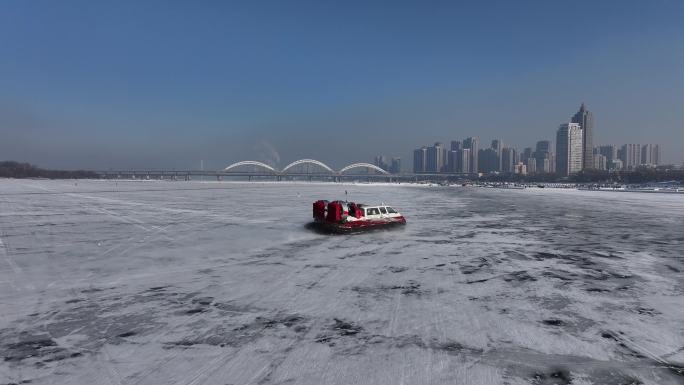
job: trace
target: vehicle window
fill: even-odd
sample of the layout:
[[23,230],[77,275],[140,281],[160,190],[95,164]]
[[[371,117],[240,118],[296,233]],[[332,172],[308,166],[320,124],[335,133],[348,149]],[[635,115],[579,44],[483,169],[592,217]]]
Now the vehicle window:
[[381,213],[383,214],[387,214],[387,209],[386,211],[385,207],[381,207],[379,208]]
[[371,208],[367,209],[368,211],[368,215],[379,215],[379,210],[376,208]]
[[393,208],[389,207],[387,207],[388,214],[389,213],[397,213]]

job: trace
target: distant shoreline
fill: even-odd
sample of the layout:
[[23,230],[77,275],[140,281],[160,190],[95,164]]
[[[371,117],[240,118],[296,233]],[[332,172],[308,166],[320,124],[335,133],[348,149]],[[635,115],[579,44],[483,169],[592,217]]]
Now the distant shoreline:
[[[303,185],[329,185],[369,187],[378,186],[406,186],[426,188],[467,188],[509,190],[570,190],[600,192],[622,192],[666,194],[684,194],[684,185],[663,187],[653,186],[646,187],[645,184],[623,185],[616,187],[605,186],[597,187],[586,184],[556,183],[491,183],[487,182],[463,184],[458,183],[402,182],[377,182],[341,181],[343,182],[321,181],[291,180],[284,181],[254,180],[250,181],[244,180],[192,180],[188,181],[164,179],[118,179],[84,178],[11,178],[0,177],[0,181],[49,181],[73,183],[76,188],[79,181],[99,182],[107,184],[113,184],[145,183],[149,184],[166,183],[177,183],[181,185],[186,183],[214,185],[213,189],[218,189],[220,185]],[[98,191],[82,191],[85,192],[126,192],[130,190],[109,189]],[[80,191],[70,191],[75,193]]]

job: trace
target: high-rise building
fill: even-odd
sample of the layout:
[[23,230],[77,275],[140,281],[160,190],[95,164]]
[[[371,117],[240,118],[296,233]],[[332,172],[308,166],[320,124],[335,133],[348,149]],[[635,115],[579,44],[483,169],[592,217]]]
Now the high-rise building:
[[660,164],[660,152],[659,145],[655,144],[646,144],[642,146],[641,153],[641,164],[655,166]]
[[526,165],[522,162],[517,162],[515,166],[514,167],[514,171],[512,171],[516,174],[525,175],[528,173]]
[[[622,163],[622,159],[624,158],[623,149],[624,146],[618,148],[616,154],[617,152],[617,158],[622,164],[624,167],[624,163]],[[622,167],[621,168],[622,170]]]
[[470,149],[461,149],[457,150],[452,150],[448,152],[448,161],[447,170],[451,173],[470,173]]
[[461,173],[471,173],[471,162],[472,158],[470,149],[465,148],[457,151],[457,159],[456,172]]
[[547,140],[541,140],[536,143],[535,153],[544,152],[550,152],[552,151],[551,146],[551,141]]
[[440,172],[445,171],[446,160],[447,160],[445,147],[440,142],[436,142],[435,145],[427,148],[427,157],[426,170],[427,172],[436,173]]
[[628,170],[633,170],[637,168],[641,163],[641,146],[638,144],[626,144],[622,146],[621,153],[621,159],[623,163],[623,169]]
[[595,152],[593,157],[594,163],[594,169],[603,171],[607,170],[607,166],[606,157],[598,152]]
[[643,165],[650,165],[652,160],[652,145],[648,144],[645,144],[641,146],[640,164]]
[[453,151],[457,151],[463,149],[463,143],[460,141],[455,140],[450,142],[450,150]]
[[478,153],[479,171],[485,173],[497,172],[500,170],[499,159],[500,159],[495,149],[491,148],[487,148],[485,149],[480,149]]
[[615,158],[608,166],[609,170],[621,170],[625,167],[623,167],[623,162],[619,158]]
[[583,169],[583,131],[578,123],[561,124],[557,132],[556,143],[556,172],[562,176],[567,176],[578,172]]
[[503,171],[502,168],[502,153],[504,146],[503,142],[499,139],[493,139],[491,143],[491,148],[495,150],[497,157],[497,167],[495,171]]
[[479,158],[479,139],[476,137],[469,137],[464,140],[462,144],[464,149],[470,149],[470,163],[468,172],[474,174],[479,173],[479,166],[478,162]]
[[427,147],[424,146],[420,148],[415,150],[414,149],[413,169],[414,173],[422,173],[426,172],[427,158]]
[[[551,170],[552,160],[551,162],[552,156],[551,141],[546,140],[542,140],[537,142],[536,147],[534,153],[534,157],[536,160],[536,166],[535,168],[537,173],[547,173],[554,172]],[[528,170],[529,173],[529,167]]]
[[528,174],[533,174],[538,173],[537,166],[537,160],[538,159],[530,157],[532,158],[527,158],[524,163]]
[[618,159],[617,153],[618,149],[616,145],[602,145],[598,147],[598,153],[606,158],[606,164],[609,170],[613,170],[612,166],[613,166],[614,162],[613,161]]
[[549,152],[535,152],[534,155],[535,155],[534,159],[536,160],[536,173],[549,173],[553,172],[552,166],[553,164],[553,153]]
[[397,174],[401,173],[401,158],[397,158],[392,158],[391,160],[391,164],[389,172],[393,174]]
[[378,167],[386,171],[389,171],[389,166],[387,158],[383,155],[378,155],[380,156],[376,156],[374,160],[374,164]]
[[517,152],[514,148],[508,147],[504,147],[501,152],[501,167],[500,171],[507,173],[513,173],[514,166],[517,162],[516,157],[517,159]]
[[593,114],[587,110],[585,104],[582,103],[579,110],[572,118],[571,122],[579,124],[580,128],[582,129],[583,145],[582,147],[583,151],[583,169],[588,169],[592,168],[594,164],[593,159]]
[[[447,153],[447,171],[450,173],[456,173],[457,171],[457,161],[458,151],[456,150],[449,150]],[[454,142],[452,140],[452,146]]]
[[526,147],[521,154],[521,161],[523,161],[523,162],[527,159],[533,157],[534,150],[530,147]]

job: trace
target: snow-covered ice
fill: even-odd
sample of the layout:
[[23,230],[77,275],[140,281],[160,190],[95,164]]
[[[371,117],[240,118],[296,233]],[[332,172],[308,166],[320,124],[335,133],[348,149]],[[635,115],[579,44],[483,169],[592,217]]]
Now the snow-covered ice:
[[[323,183],[242,183],[0,180],[0,383],[67,384],[679,384],[684,383],[684,196],[543,189],[512,190],[398,185],[362,185]],[[340,236],[321,235],[307,230],[313,200],[343,198],[346,189],[350,200],[395,205],[408,219],[404,229]]]

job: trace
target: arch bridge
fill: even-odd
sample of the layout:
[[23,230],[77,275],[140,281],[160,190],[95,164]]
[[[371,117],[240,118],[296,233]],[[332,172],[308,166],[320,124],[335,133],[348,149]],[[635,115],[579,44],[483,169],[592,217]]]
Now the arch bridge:
[[281,173],[285,173],[292,168],[299,165],[307,164],[311,164],[319,166],[325,169],[331,173],[336,173],[333,169],[322,162],[312,159],[303,159],[292,162],[288,165],[284,167]]
[[247,165],[260,167],[275,174],[280,173],[272,167],[264,163],[257,161],[241,161],[232,164],[228,166],[223,169],[223,172],[229,172],[233,169],[238,167]]
[[[300,159],[289,164],[280,171],[262,162],[249,160],[236,162],[226,167],[222,170],[222,173],[245,174],[244,172],[240,172],[235,169],[241,166],[255,166],[264,170],[268,174],[280,176],[297,174],[292,172],[293,168],[300,165],[312,165],[317,166],[325,170],[325,173],[314,173],[316,174],[337,176],[350,175],[348,171],[355,169],[364,168],[368,170],[373,170],[382,175],[390,175],[387,171],[375,165],[368,163],[355,163],[348,165],[337,171],[320,161],[313,159]],[[305,173],[308,174],[315,174],[313,173]]]

